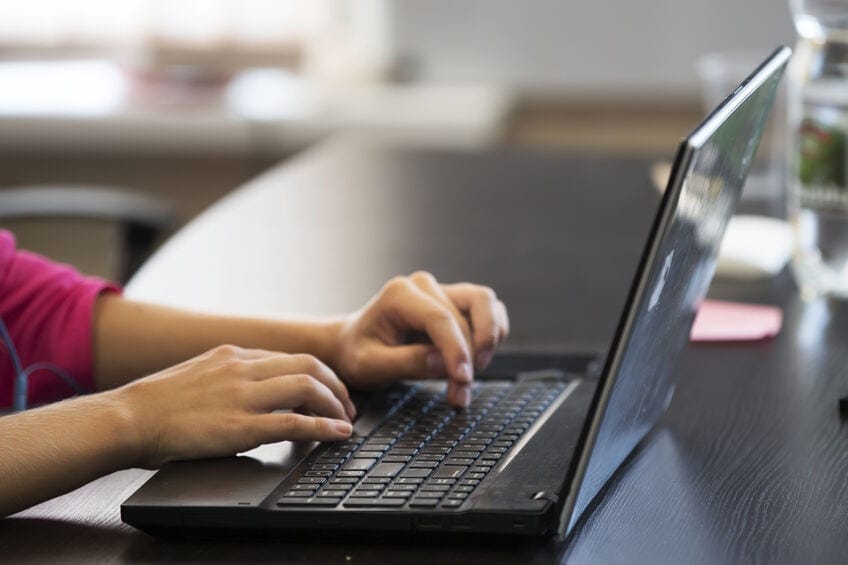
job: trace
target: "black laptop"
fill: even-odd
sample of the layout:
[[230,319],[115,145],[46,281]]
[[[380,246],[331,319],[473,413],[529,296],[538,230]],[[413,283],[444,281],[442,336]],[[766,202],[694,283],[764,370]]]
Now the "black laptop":
[[676,365],[688,340],[690,327],[712,277],[721,240],[739,196],[791,50],[780,47],[682,142],[604,366],[599,375],[574,375],[568,370],[576,361],[568,358],[534,359],[531,367],[521,356],[496,361],[502,375],[477,381],[469,408],[458,410],[445,403],[443,382],[401,383],[364,400],[350,440],[334,443],[283,443],[267,445],[235,457],[167,464],[121,506],[123,521],[157,536],[214,535],[261,531],[301,538],[310,533],[318,536],[444,533],[450,532],[517,537],[555,535],[564,539],[616,470],[659,419],[672,398]]

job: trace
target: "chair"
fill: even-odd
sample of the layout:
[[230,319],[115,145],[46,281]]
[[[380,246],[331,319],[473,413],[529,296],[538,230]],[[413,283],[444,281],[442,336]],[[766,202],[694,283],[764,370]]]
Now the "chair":
[[118,187],[51,184],[0,188],[0,221],[38,219],[77,219],[116,222],[120,227],[122,253],[117,275],[121,282],[126,282],[149,255],[160,238],[174,225],[175,217],[170,206],[158,199],[145,194]]

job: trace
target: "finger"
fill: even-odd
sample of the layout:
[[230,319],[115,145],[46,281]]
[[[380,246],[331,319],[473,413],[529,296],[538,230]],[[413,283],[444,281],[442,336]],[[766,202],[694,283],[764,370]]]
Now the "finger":
[[252,416],[249,424],[259,444],[283,441],[336,441],[348,438],[352,432],[351,424],[341,420],[303,415],[289,412],[290,413],[275,413]]
[[499,300],[497,302],[497,307],[498,317],[500,321],[499,325],[501,330],[499,343],[503,343],[508,338],[510,330],[510,324],[507,310],[505,304]]
[[376,345],[361,354],[362,371],[376,384],[384,385],[392,381],[407,379],[418,379],[441,378],[446,376],[446,368],[442,355],[435,346],[427,344],[413,344],[397,346]]
[[[391,378],[400,379],[438,378],[445,376],[445,365],[440,352],[434,347],[420,344],[404,346],[387,346],[375,348],[373,352],[369,352],[367,363],[377,382],[384,383]],[[446,400],[452,405],[459,407],[466,407],[470,402],[472,385],[449,379],[446,394]]]
[[461,310],[469,315],[473,329],[473,342],[475,354],[475,366],[479,371],[486,367],[490,362],[495,350],[500,342],[503,330],[500,311],[495,293],[487,287],[465,283],[454,285],[444,285],[445,293],[457,306]]
[[452,313],[464,336],[467,348],[473,355],[476,350],[473,343],[471,333],[471,328],[465,316],[448,296],[432,274],[424,271],[419,271],[410,276],[410,280],[421,290],[439,302]]
[[459,407],[465,407],[469,405],[471,398],[471,386],[466,384],[460,384],[449,380],[446,393],[446,399],[451,405]]
[[328,366],[314,356],[302,354],[293,355],[277,354],[272,354],[265,356],[260,356],[253,360],[248,362],[253,378],[259,380],[292,374],[309,374],[325,386],[342,402],[349,418],[354,418],[356,414],[355,408],[345,385]]
[[342,403],[327,386],[308,374],[291,374],[271,378],[255,383],[250,389],[254,399],[253,403],[260,411],[268,411],[280,409],[304,409],[314,414],[342,420],[349,421],[349,417]]
[[392,292],[387,298],[387,313],[412,330],[424,331],[443,356],[449,378],[462,383],[470,383],[473,379],[473,371],[470,360],[470,354],[461,330],[451,312],[436,300],[421,291],[412,282],[394,286]]

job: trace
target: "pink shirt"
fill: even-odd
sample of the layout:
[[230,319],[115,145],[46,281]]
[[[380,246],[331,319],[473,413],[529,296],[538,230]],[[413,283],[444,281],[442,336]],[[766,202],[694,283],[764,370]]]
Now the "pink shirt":
[[[119,287],[104,280],[84,276],[69,266],[55,263],[35,254],[16,249],[14,236],[7,231],[0,230],[0,314],[10,334],[24,367],[37,362],[49,362],[63,369],[88,391],[93,390],[93,309],[96,298],[103,291],[121,292]],[[57,376],[48,371],[36,371],[29,377],[28,402],[30,406],[62,399],[74,394],[74,390]],[[12,402],[14,371],[10,355],[0,339],[0,407],[10,407]]]

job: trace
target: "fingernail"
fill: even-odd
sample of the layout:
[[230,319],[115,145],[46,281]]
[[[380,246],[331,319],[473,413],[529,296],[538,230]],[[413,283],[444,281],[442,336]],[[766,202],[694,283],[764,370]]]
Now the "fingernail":
[[334,420],[333,424],[336,430],[340,433],[346,435],[344,436],[349,436],[352,432],[352,427],[350,423],[340,420]]
[[464,361],[459,364],[457,368],[457,375],[460,381],[466,383],[471,383],[473,379],[473,370],[470,363]]
[[437,377],[445,375],[445,365],[444,360],[441,354],[437,352],[428,353],[426,360],[427,369],[430,374]]
[[462,387],[459,392],[460,402],[463,407],[467,407],[470,403],[471,399],[471,392],[470,387]]
[[481,370],[488,366],[492,358],[493,354],[492,350],[487,349],[478,353],[476,357],[476,366],[478,370]]

